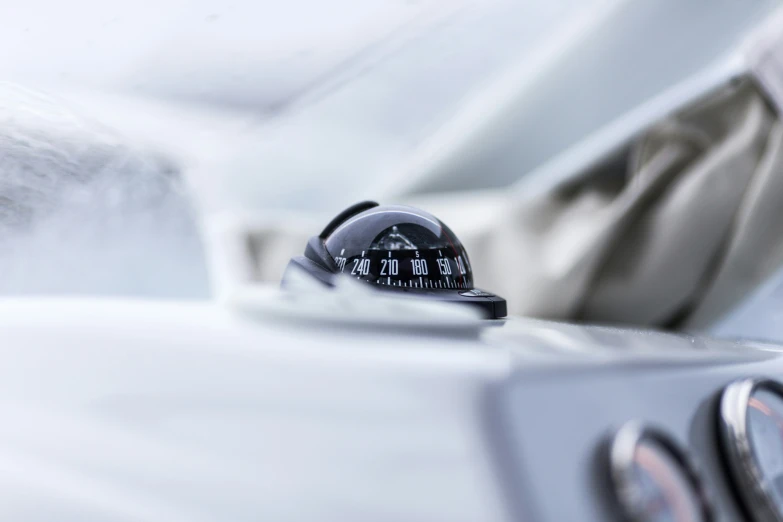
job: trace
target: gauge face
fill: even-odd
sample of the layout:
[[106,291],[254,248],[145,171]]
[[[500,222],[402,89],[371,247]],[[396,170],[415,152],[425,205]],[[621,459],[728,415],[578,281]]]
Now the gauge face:
[[469,259],[462,245],[448,228],[434,216],[420,210],[401,206],[374,208],[355,216],[341,225],[325,239],[325,245],[328,252],[334,258],[339,272],[379,286],[390,287],[443,290],[472,288],[472,272]]
[[734,477],[747,508],[757,522],[783,520],[783,386],[774,382],[747,379],[733,383],[724,391],[721,402],[721,418],[724,448]]
[[703,522],[708,520],[706,506],[695,475],[683,455],[670,440],[659,433],[641,429],[634,423],[622,429],[615,438],[611,452],[612,468],[612,478],[621,509],[629,522]]
[[774,392],[762,388],[754,391],[748,402],[747,420],[752,452],[771,495],[776,505],[780,507],[780,512],[783,513],[783,399]]

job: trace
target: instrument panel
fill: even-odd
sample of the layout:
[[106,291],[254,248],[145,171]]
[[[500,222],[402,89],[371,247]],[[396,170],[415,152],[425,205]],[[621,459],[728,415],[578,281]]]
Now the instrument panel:
[[[507,315],[504,298],[474,287],[468,253],[450,229],[436,217],[421,209],[363,201],[345,209],[305,244],[303,255],[292,257],[280,283],[283,289],[298,287],[297,279],[303,277],[323,291],[340,288],[349,279],[402,299],[421,299],[470,306],[488,321],[479,336],[496,348],[507,348],[520,355],[517,375],[500,385],[499,467],[508,469],[511,484],[520,481],[508,494],[511,504],[528,495],[520,516],[523,520],[618,520],[628,522],[709,522],[723,519],[783,522],[783,387],[774,377],[748,378],[753,365],[760,376],[776,364],[783,379],[783,367],[775,349],[672,334],[529,321],[524,319],[494,321]],[[537,351],[541,360],[524,359]],[[544,510],[544,514],[530,515],[532,509]]]
[[727,521],[777,522],[783,519],[783,363],[779,353],[747,350],[747,359],[739,352],[713,359],[706,349],[703,361],[648,360],[636,361],[631,357],[608,364],[530,369],[520,368],[511,382],[496,390],[499,407],[496,412],[498,460],[509,482],[517,485],[507,494],[524,520],[556,521],[561,520],[636,522],[694,522]]

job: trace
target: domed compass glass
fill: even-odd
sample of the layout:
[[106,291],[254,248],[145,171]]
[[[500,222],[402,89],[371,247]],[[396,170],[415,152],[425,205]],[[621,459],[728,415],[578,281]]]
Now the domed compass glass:
[[506,316],[506,303],[503,298],[473,287],[472,269],[468,255],[461,243],[447,226],[429,213],[408,206],[381,206],[373,202],[364,202],[353,206],[341,213],[317,236],[309,240],[304,255],[292,259],[288,268],[299,267],[326,284],[332,284],[333,278],[339,275],[353,277],[385,291],[403,292],[411,296],[456,302],[477,307],[489,318],[500,318]]

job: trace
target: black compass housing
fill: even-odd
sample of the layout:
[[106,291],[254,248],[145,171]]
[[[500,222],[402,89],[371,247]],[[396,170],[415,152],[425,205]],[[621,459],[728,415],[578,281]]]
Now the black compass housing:
[[308,241],[304,255],[295,257],[290,262],[282,281],[285,286],[289,271],[294,268],[302,269],[326,285],[333,285],[334,278],[339,275],[353,277],[365,282],[382,291],[401,292],[411,296],[459,303],[479,308],[487,318],[495,319],[507,316],[506,300],[497,295],[474,288],[470,260],[462,244],[445,224],[427,212],[409,206],[382,206],[370,201],[356,204],[342,212],[330,222],[322,232]]

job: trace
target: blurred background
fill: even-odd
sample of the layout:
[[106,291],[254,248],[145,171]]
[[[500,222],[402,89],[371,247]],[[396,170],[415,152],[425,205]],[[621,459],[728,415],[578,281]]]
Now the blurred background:
[[562,320],[636,325],[782,340],[780,272],[783,256],[780,100],[774,66],[780,2],[776,0],[563,0],[534,2],[449,0],[219,1],[158,0],[132,3],[36,0],[0,5],[0,68],[6,81],[0,87],[0,208],[4,238],[0,251],[0,292],[7,294],[89,294],[206,299],[220,292],[233,269],[220,250],[250,234],[262,244],[257,283],[276,284],[288,259],[339,210],[364,198],[423,207],[448,223],[469,250],[478,284],[506,296],[512,313]]

